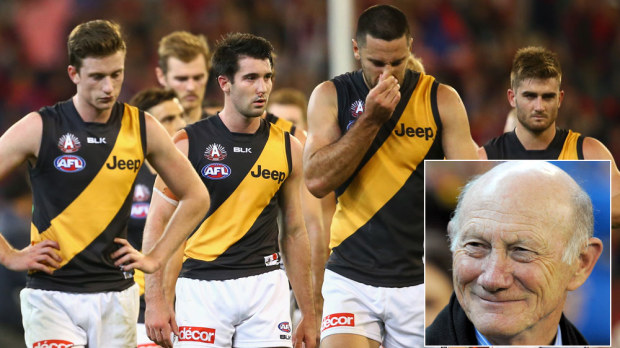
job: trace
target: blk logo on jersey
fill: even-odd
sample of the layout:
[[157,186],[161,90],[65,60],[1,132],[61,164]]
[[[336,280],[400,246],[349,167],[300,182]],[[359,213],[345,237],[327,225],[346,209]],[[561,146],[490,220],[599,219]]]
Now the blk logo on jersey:
[[280,331],[288,333],[291,332],[291,327],[289,322],[282,322],[278,324],[278,328]]
[[213,344],[215,340],[215,334],[216,330],[211,328],[182,326],[179,328],[180,332],[179,341],[186,341],[195,342],[208,343]]
[[265,169],[263,169],[261,165],[258,165],[258,167],[252,171],[250,173],[252,177],[257,177],[255,178],[261,177],[265,179],[269,179],[278,181],[278,183],[279,183],[283,182],[286,178],[286,176],[285,172],[273,170]]
[[429,127],[405,127],[405,123],[400,123],[400,129],[397,125],[397,128],[394,132],[396,136],[403,137],[401,136],[424,138],[427,140],[432,139],[434,136],[433,128]]
[[54,166],[60,171],[68,173],[72,173],[82,171],[86,167],[86,163],[84,159],[79,156],[73,155],[64,155],[57,157],[54,161]]
[[222,145],[215,143],[212,144],[207,146],[204,154],[205,158],[206,158],[211,161],[220,161],[226,158],[227,154],[226,150],[225,149]]
[[364,103],[362,100],[358,100],[353,103],[352,104],[350,108],[351,112],[351,115],[355,118],[359,117],[364,111]]
[[38,341],[33,344],[33,348],[69,348],[74,346],[74,343],[68,341],[62,340],[44,340],[42,341]]
[[270,266],[279,265],[280,263],[280,257],[278,253],[273,253],[273,254],[266,256],[264,256],[265,264],[265,266]]
[[104,137],[94,138],[96,137],[87,137],[87,143],[92,144],[106,144],[106,138]]
[[81,144],[79,140],[75,135],[71,133],[68,133],[62,136],[61,136],[58,143],[58,147],[62,152],[67,153],[73,153],[79,150],[81,146]]
[[224,164],[220,163],[211,163],[203,167],[201,171],[201,175],[206,178],[213,180],[219,180],[227,178],[231,173],[230,167]]
[[334,313],[323,318],[321,326],[321,332],[332,327],[347,326],[355,326],[354,318],[354,314],[350,313]]
[[233,147],[233,152],[238,153],[252,153],[252,148],[246,147]]

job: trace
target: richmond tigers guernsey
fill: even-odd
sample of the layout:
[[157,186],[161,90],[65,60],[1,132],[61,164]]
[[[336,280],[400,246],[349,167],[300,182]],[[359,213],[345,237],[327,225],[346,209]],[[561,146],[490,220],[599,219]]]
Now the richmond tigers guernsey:
[[278,192],[285,179],[289,176],[292,166],[289,134],[261,119],[259,128],[255,134],[230,133],[218,115],[200,121],[185,128],[189,140],[188,158],[208,189],[211,199],[211,205],[205,218],[188,239],[185,250],[185,258],[180,277],[207,280],[217,280],[234,279],[263,273],[280,268],[277,219],[278,209]]
[[556,128],[556,133],[553,139],[547,148],[543,150],[526,150],[519,140],[514,130],[503,134],[489,141],[484,146],[488,160],[505,159],[537,159],[584,160],[583,151],[583,143],[584,137],[578,133],[568,130]]
[[82,293],[124,290],[133,284],[132,273],[121,272],[109,255],[121,246],[113,242],[114,237],[125,238],[131,206],[134,181],[144,159],[146,151],[146,135],[144,114],[134,107],[116,102],[112,109],[110,118],[106,124],[84,122],[70,100],[39,110],[43,124],[40,152],[34,167],[29,168],[33,194],[33,215],[31,229],[31,241],[35,243],[48,239],[57,241],[60,247],[61,267],[51,275],[40,272],[29,273],[28,287],[40,289]]
[[265,119],[266,120],[275,125],[288,132],[292,135],[295,136],[296,134],[297,128],[292,122],[285,119],[279,117],[271,113],[267,113]]
[[[338,201],[331,228],[330,247],[332,251],[326,268],[353,280],[373,286],[392,287],[414,286],[423,282],[424,202],[423,159],[444,159],[441,143],[441,125],[437,107],[436,96],[438,84],[432,76],[407,70],[400,90],[401,99],[390,119],[382,126],[367,152],[351,177],[335,190]],[[338,99],[338,121],[343,135],[364,111],[364,103],[369,92],[360,70],[338,76],[332,80],[336,87]]]

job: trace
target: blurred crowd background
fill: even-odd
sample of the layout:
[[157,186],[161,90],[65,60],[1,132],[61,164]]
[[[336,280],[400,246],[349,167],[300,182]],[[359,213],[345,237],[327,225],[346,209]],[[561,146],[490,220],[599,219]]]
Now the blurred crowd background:
[[[467,110],[474,139],[480,146],[501,133],[510,107],[506,98],[512,59],[518,48],[530,45],[543,45],[558,53],[565,73],[561,84],[565,94],[557,125],[600,139],[620,162],[620,12],[620,0],[387,0],[380,2],[396,5],[409,17],[414,41],[413,52],[422,59],[427,72],[443,83],[453,86],[460,94]],[[80,22],[97,18],[113,19],[121,24],[128,41],[125,81],[120,100],[127,101],[139,90],[157,84],[154,72],[157,61],[157,44],[161,37],[174,30],[185,30],[206,36],[211,46],[224,34],[231,31],[248,32],[263,36],[273,43],[277,54],[275,88],[292,87],[301,90],[308,96],[317,84],[328,78],[327,0],[1,0],[0,5],[0,134],[29,112],[71,97],[76,91],[67,74],[66,39],[71,29]],[[0,182],[0,231],[18,247],[28,244],[30,198],[28,186],[22,175],[14,175]],[[0,331],[19,318],[19,308],[10,308],[10,301],[0,301]],[[205,99],[206,105],[221,105],[222,95],[211,75]],[[0,294],[15,293],[16,289],[7,289],[9,276],[24,279],[23,274],[0,274]],[[354,21],[362,10],[380,1],[354,0]],[[613,320],[620,320],[619,310]],[[350,48],[351,41],[341,43]],[[342,23],[354,27],[356,23]]]

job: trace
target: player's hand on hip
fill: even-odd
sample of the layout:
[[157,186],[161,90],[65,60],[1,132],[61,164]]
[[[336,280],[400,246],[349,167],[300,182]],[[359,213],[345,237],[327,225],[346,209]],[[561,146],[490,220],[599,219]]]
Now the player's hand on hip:
[[294,348],[315,348],[319,346],[319,338],[318,331],[316,327],[315,320],[306,320],[303,316],[298,324],[293,336],[292,340]]
[[28,246],[20,250],[11,250],[4,263],[7,268],[14,271],[41,271],[50,274],[60,267],[61,258],[57,251],[60,250],[59,245],[56,241],[48,240],[44,240],[44,241]]
[[145,324],[147,332],[147,335],[152,341],[165,348],[172,348],[173,346],[172,334],[179,336],[179,332],[175,317],[174,309],[166,304],[163,300],[157,301],[148,301],[145,312]]
[[380,76],[376,86],[372,88],[366,98],[364,116],[381,124],[382,124],[389,119],[394,111],[396,106],[400,100],[400,86],[397,79],[392,75],[385,72],[380,75]]
[[110,255],[115,261],[114,265],[120,267],[122,271],[126,272],[137,268],[145,273],[154,273],[161,267],[161,263],[157,260],[150,256],[147,256],[136,250],[127,240],[120,238],[115,238],[114,242],[123,246]]

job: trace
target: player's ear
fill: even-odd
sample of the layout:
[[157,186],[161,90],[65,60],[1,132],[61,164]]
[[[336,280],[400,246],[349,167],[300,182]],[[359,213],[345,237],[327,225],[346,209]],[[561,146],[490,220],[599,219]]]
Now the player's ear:
[[70,64],[67,68],[67,71],[69,76],[71,80],[74,84],[78,84],[80,80],[79,72],[75,66],[71,65]]
[[361,58],[360,54],[359,53],[359,47],[357,42],[356,39],[352,39],[353,50],[355,59],[360,60]]
[[164,87],[166,86],[165,75],[160,67],[156,67],[155,70],[156,76],[159,83],[162,87]]
[[223,75],[219,75],[217,79],[219,85],[222,90],[222,91],[226,93],[230,91],[230,87],[231,81],[225,76]]
[[507,98],[511,106],[514,108],[516,107],[515,95],[515,91],[512,89],[508,89],[507,92]]

